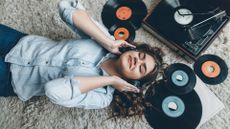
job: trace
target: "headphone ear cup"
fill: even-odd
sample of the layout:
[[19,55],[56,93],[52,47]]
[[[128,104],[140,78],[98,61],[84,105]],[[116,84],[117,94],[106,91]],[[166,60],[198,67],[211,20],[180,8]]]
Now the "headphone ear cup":
[[120,47],[119,50],[121,53],[127,52],[125,51],[135,50],[135,48],[129,47]]
[[139,88],[141,87],[141,81],[137,80],[129,80],[128,82],[133,85]]

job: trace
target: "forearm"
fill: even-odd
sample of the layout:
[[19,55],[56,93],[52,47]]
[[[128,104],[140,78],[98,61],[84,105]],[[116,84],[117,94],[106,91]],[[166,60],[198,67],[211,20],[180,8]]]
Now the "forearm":
[[92,20],[87,13],[83,10],[76,10],[73,14],[73,22],[76,27],[80,29],[87,34],[93,38],[105,48],[108,49],[110,48],[113,41],[112,39],[111,39],[107,36],[106,36],[104,32],[99,28],[98,27]]
[[[114,90],[113,88],[109,87],[106,88],[106,93],[100,93],[92,91],[93,89],[101,87],[112,84],[114,79],[113,78],[115,77],[111,76],[99,76],[97,77],[68,77],[58,78],[50,81],[45,84],[45,93],[48,98],[54,103],[67,107],[78,107],[82,108],[93,109],[102,108],[107,106],[111,103]],[[83,93],[88,92],[85,94]]]
[[84,93],[94,89],[102,87],[108,85],[112,85],[113,83],[113,77],[109,76],[100,76],[96,77],[75,77],[74,79],[78,80],[80,83],[80,84],[79,88],[81,93]]

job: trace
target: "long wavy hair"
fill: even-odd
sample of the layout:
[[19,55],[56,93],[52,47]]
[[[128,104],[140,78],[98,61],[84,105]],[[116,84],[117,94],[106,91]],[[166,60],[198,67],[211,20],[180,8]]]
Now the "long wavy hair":
[[141,51],[145,52],[151,56],[155,59],[156,65],[154,69],[148,74],[140,79],[139,81],[140,81],[142,85],[139,87],[140,91],[139,93],[127,92],[121,92],[115,89],[114,96],[111,106],[112,106],[112,118],[115,117],[124,117],[137,116],[142,116],[144,113],[145,107],[150,105],[146,102],[145,101],[143,92],[147,86],[155,81],[158,75],[162,68],[163,62],[162,55],[163,57],[163,53],[160,48],[155,47],[151,47],[150,45],[143,43],[141,44],[136,46],[135,50],[137,51]]

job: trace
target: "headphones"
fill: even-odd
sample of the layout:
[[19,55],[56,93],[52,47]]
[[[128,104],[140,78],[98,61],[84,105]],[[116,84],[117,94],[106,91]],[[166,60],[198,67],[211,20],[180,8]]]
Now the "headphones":
[[127,51],[134,50],[138,50],[136,48],[130,47],[120,47],[119,50],[122,54],[123,53]]
[[142,84],[140,80],[128,80],[127,82],[133,85],[138,88],[142,88]]
[[[139,80],[127,80],[127,82],[139,88],[141,88],[142,84],[143,83]],[[119,50],[122,54],[123,53],[127,51],[134,50],[138,50],[136,48],[130,47],[120,47]]]

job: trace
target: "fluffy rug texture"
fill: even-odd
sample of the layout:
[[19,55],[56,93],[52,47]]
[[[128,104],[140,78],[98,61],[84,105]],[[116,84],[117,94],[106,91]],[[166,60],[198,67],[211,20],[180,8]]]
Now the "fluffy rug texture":
[[[20,128],[33,129],[64,129],[62,128],[71,129],[151,129],[143,116],[141,120],[137,118],[139,117],[112,119],[108,119],[111,114],[111,109],[110,107],[98,110],[86,110],[74,108],[66,108],[53,104],[45,97],[37,97],[25,102],[20,101],[17,97],[7,97],[9,98],[0,97],[0,129],[16,129]],[[0,0],[0,23],[4,24],[26,33],[31,34],[42,35],[50,38],[56,40],[75,38],[77,37],[61,20],[58,14],[57,6],[58,0]],[[212,86],[207,85],[224,104],[225,108],[210,120],[200,127],[200,129],[230,129],[230,85],[229,87],[230,80],[229,75],[223,84]],[[203,54],[207,53],[219,55],[221,57],[225,60],[228,66],[230,66],[230,24],[227,24],[209,48]],[[160,47],[166,54],[163,60],[167,63],[183,62],[181,63],[190,64],[178,55],[153,36],[142,28],[137,31],[135,41],[142,42],[146,42],[154,46]],[[106,1],[104,0],[82,0],[82,3],[93,18],[101,22],[101,14],[102,8]],[[148,9],[156,4],[159,0],[144,0],[145,3]]]

